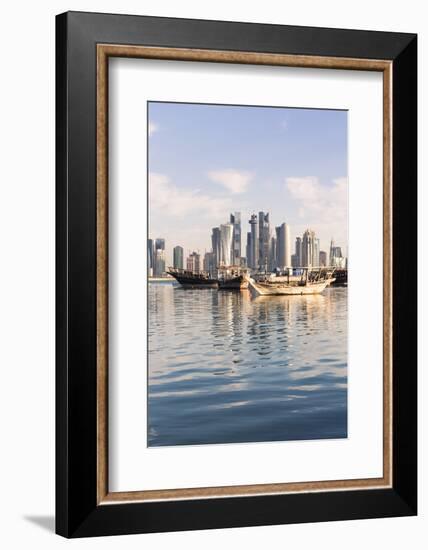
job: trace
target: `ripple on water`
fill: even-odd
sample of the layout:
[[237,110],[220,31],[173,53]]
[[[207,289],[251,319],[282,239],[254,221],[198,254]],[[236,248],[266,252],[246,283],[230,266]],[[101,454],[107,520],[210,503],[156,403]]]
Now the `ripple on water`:
[[176,285],[150,284],[149,289],[149,332],[148,442],[149,446],[314,439],[347,437],[347,288],[329,288],[320,296],[272,297],[252,300],[249,293],[219,292],[215,290],[184,290]]

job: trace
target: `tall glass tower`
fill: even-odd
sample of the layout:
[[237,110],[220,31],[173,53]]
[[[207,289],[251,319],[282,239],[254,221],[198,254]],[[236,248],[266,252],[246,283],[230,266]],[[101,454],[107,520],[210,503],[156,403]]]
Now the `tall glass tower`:
[[291,257],[290,234],[290,228],[288,224],[282,223],[280,227],[276,227],[277,243],[277,265],[280,269],[287,268],[291,267]]
[[256,269],[258,268],[259,250],[259,241],[257,233],[257,229],[258,223],[256,214],[252,214],[249,221],[251,230],[250,229],[251,237],[251,266],[249,263],[249,267]]
[[184,252],[183,247],[179,246],[175,246],[173,250],[173,266],[174,268],[183,269],[183,260]]
[[233,224],[221,224],[220,227],[220,265],[228,266],[232,265],[232,251],[233,229]]
[[268,266],[269,262],[269,255],[270,233],[269,213],[265,213],[261,211],[259,213],[259,248],[258,265],[263,269]]
[[241,251],[241,212],[235,212],[234,214],[230,214],[230,222],[233,226],[232,251],[232,263],[235,265],[240,265]]

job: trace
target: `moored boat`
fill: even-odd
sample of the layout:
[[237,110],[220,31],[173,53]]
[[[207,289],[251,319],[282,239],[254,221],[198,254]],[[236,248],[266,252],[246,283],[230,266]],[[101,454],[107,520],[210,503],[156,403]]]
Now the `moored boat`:
[[249,286],[249,282],[247,273],[247,269],[243,268],[239,266],[223,266],[218,269],[219,275],[219,290],[246,290]]
[[318,294],[324,291],[327,286],[334,282],[333,271],[320,268],[300,268],[300,275],[273,276],[271,275],[263,275],[249,279],[250,288],[259,296],[278,295],[299,295]]
[[168,267],[168,274],[175,278],[184,288],[218,288],[218,280],[210,277],[210,275],[204,272],[195,272],[187,270],[176,268]]
[[228,279],[221,280],[223,279],[219,279],[219,290],[244,290],[248,289],[249,285],[248,277],[242,274]]

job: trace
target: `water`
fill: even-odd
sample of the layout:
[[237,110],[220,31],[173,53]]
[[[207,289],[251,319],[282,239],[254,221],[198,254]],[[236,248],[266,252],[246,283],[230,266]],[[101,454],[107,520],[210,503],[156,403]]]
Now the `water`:
[[320,295],[252,298],[250,291],[189,290],[174,284],[149,284],[149,371],[148,446],[302,440],[347,437],[347,289],[342,287],[328,288]]

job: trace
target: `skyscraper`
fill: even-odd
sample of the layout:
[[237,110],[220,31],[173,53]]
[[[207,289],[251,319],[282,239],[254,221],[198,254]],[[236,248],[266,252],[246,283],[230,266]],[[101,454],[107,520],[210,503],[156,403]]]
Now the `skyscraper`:
[[186,269],[195,273],[199,273],[201,270],[201,265],[200,256],[201,255],[196,252],[192,252],[188,257],[186,263]]
[[269,213],[265,213],[260,210],[258,219],[259,223],[259,250],[258,265],[264,268],[268,266],[269,260],[270,229],[269,217]]
[[253,266],[252,257],[252,249],[251,232],[247,232],[246,252],[246,260],[248,268]]
[[234,214],[230,214],[230,222],[233,226],[232,249],[232,263],[235,265],[240,265],[241,249],[241,212],[235,212]]
[[276,227],[277,243],[277,266],[281,269],[291,267],[291,258],[290,235],[290,228],[288,224],[282,223],[280,227]]
[[327,253],[324,251],[320,251],[319,254],[319,263],[320,267],[324,267],[327,266]]
[[294,267],[301,267],[302,265],[302,240],[301,236],[296,238],[295,247],[296,266]]
[[220,265],[229,266],[232,264],[232,249],[233,229],[233,225],[229,223],[220,225]]
[[314,236],[313,256],[312,262],[312,266],[316,266],[317,267],[319,266],[320,246],[320,242],[319,238],[315,238]]
[[269,267],[269,271],[273,271],[278,267],[277,260],[277,240],[276,236],[272,236],[270,240],[270,250]]
[[212,230],[211,240],[212,242],[212,250],[214,255],[214,259],[213,259],[216,269],[220,264],[220,228],[215,226]]
[[313,267],[314,249],[314,243],[315,235],[314,231],[308,229],[303,233],[302,246],[302,267]]
[[157,238],[155,241],[155,250],[165,250],[165,239],[161,238]]
[[251,266],[249,263],[249,267],[256,269],[258,268],[259,250],[258,246],[259,242],[257,232],[257,225],[258,223],[256,214],[252,214],[249,221],[250,225],[251,233]]
[[154,256],[153,241],[152,239],[148,239],[147,261],[148,275],[150,277],[152,277],[154,272]]
[[156,249],[155,248],[154,255],[154,273],[153,273],[155,277],[161,277],[165,275],[165,250],[160,248]]
[[[152,275],[156,277],[160,277],[164,276],[165,272],[165,239],[161,238],[157,238],[154,242],[154,248],[153,245],[153,241],[149,238],[149,249],[150,247],[150,243],[151,241],[152,259]],[[150,255],[150,249],[149,252]]]
[[174,268],[183,269],[183,263],[184,251],[182,247],[180,246],[175,246],[173,250],[173,264]]
[[335,246],[335,243],[333,239],[331,240],[330,251],[330,258],[329,265],[332,266],[341,268],[345,267],[346,263],[346,259],[342,256],[342,251],[340,246]]
[[208,273],[213,277],[214,277],[216,271],[216,267],[214,261],[214,253],[212,252],[206,252],[204,256],[203,265],[203,270]]

